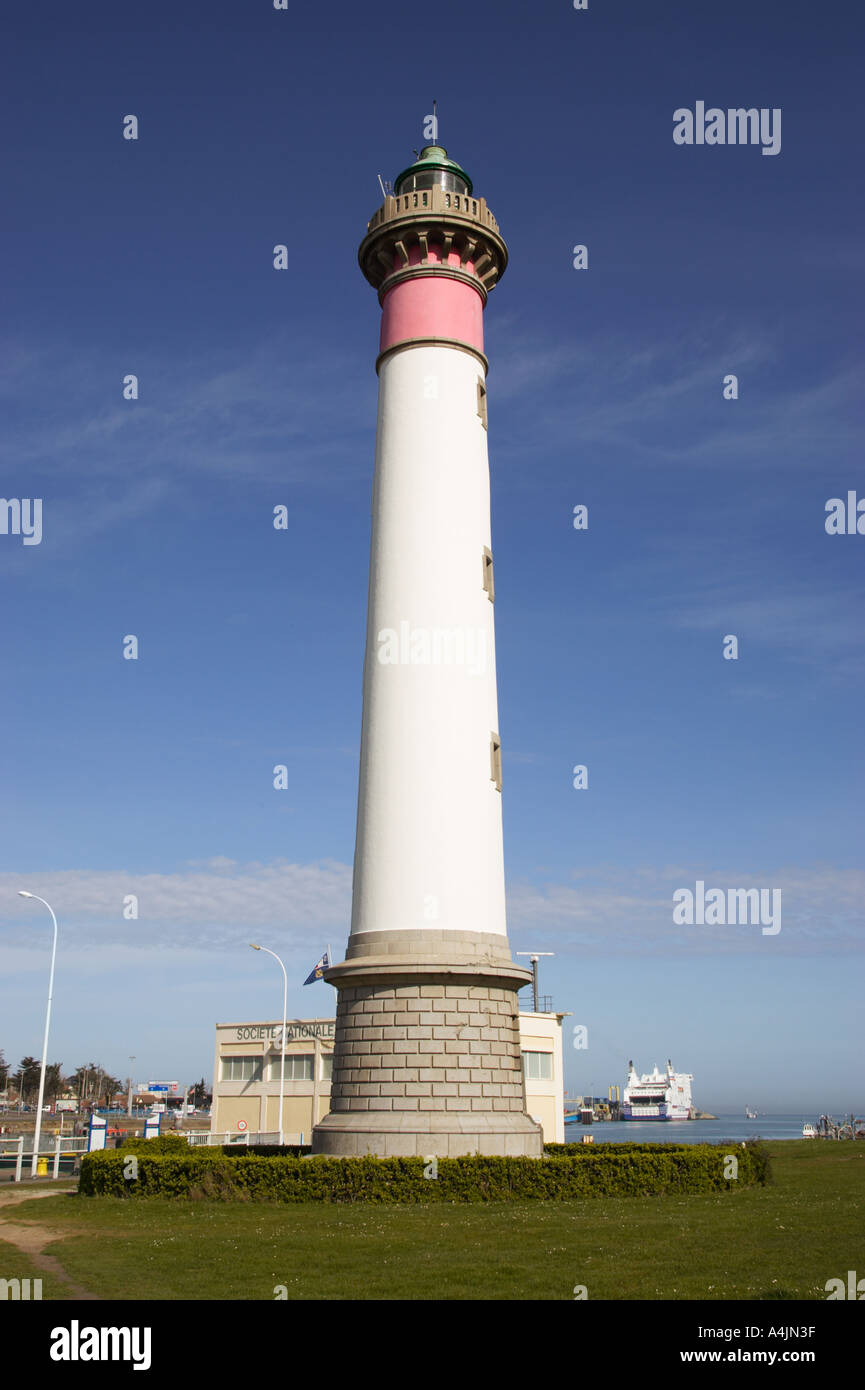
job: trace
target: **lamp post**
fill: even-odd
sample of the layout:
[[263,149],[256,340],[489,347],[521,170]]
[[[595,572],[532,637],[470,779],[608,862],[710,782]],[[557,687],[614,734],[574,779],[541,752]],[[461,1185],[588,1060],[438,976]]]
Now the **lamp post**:
[[[130,1071],[128,1083],[127,1108],[127,1115],[131,1118],[133,1105],[132,1092],[133,1083],[132,1072],[132,1068],[130,1065]],[[135,1055],[130,1055],[129,1060],[131,1065],[135,1059]]]
[[270,949],[253,943],[249,943],[252,949],[259,951],[264,951],[272,956],[278,963],[282,970],[284,983],[282,1035],[281,1040],[280,1089],[279,1112],[279,1143],[282,1147],[284,1141],[283,1115],[284,1105],[284,1075],[287,1011],[287,976],[284,964],[280,957]]
[[52,908],[44,899],[25,890],[19,890],[19,895],[39,901],[48,909],[53,921],[53,940],[46,1019],[41,1062],[41,1066],[31,1168],[31,1177],[36,1176],[39,1144],[41,1136],[42,1110],[45,1082],[50,1018],[52,1001],[58,929],[56,917]]

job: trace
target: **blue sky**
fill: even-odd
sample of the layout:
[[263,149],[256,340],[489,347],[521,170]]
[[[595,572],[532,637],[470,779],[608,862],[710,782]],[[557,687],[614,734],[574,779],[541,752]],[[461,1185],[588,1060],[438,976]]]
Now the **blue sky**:
[[[329,941],[341,955],[349,923],[376,399],[377,301],[355,261],[384,178],[409,164],[435,96],[442,140],[496,212],[512,260],[486,311],[499,694],[511,948],[553,950],[541,988],[590,1031],[588,1052],[567,1051],[566,1086],[597,1091],[668,1056],[693,1075],[696,1101],[717,1109],[865,1110],[856,1022],[863,980],[862,536],[827,536],[825,501],[865,490],[862,462],[861,10],[852,3],[637,3],[439,4],[435,22],[337,3],[315,18],[256,0],[202,5],[176,0],[163,17],[104,4],[15,6],[2,63],[4,253],[1,495],[44,499],[42,544],[0,533],[2,770],[0,809],[0,1045],[10,1060],[40,1049],[51,923],[17,888],[46,896],[62,921],[51,1054],[70,1068],[92,1059],[138,1079],[211,1075],[214,1022],[275,1017],[281,998],[277,966],[246,947],[255,938],[286,957],[295,1017],[330,1016],[333,991],[299,985]],[[782,151],[673,144],[673,111],[696,105],[782,109]],[[709,887],[781,889],[783,928],[674,926],[671,895],[700,879]],[[272,269],[274,244],[289,246],[290,270]],[[726,633],[739,636],[739,661],[721,659]],[[121,399],[128,372],[140,377],[139,400]],[[138,662],[121,658],[127,633],[140,638]],[[722,399],[725,374],[739,376],[739,400]],[[589,506],[589,530],[572,528],[574,505]],[[121,138],[126,113],[140,120],[138,141]],[[139,895],[138,921],[121,917],[127,893]],[[572,269],[575,244],[588,245],[589,269]],[[276,763],[289,767],[289,789],[271,787]],[[571,786],[576,763],[589,767],[588,790]],[[288,507],[288,530],[271,527],[275,505]]]

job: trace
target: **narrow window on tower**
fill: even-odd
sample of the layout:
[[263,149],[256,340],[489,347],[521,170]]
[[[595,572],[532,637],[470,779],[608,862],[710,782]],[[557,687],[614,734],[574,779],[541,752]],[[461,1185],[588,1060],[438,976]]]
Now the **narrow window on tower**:
[[494,585],[493,560],[491,551],[488,547],[484,546],[482,555],[483,577],[483,587],[491,603],[494,603]]
[[487,393],[484,381],[478,376],[477,383],[477,413],[484,428],[488,429],[487,406],[486,397]]
[[502,778],[501,745],[498,733],[492,732],[490,742],[490,763],[491,767],[490,776],[491,780],[495,783],[496,789],[501,793],[502,787]]

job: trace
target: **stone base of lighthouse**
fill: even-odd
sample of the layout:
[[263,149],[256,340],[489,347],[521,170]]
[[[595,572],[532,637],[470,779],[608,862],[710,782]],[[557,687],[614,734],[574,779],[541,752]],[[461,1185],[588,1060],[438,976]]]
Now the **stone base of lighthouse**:
[[330,1112],[313,1130],[313,1152],[335,1156],[455,1156],[467,1154],[541,1156],[542,1128],[527,1116],[519,1034],[518,990],[531,980],[529,972],[512,964],[505,937],[448,931],[367,932],[351,937],[347,959],[324,973],[327,981],[338,989]]

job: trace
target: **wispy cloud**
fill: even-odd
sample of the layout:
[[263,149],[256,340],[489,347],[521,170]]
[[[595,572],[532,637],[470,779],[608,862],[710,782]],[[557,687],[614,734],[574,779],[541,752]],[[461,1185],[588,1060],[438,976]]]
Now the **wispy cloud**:
[[[18,947],[31,947],[34,911],[45,911],[16,896],[22,885],[49,901],[63,920],[64,936],[79,949],[87,946],[122,945],[159,952],[168,949],[217,951],[234,948],[250,927],[270,927],[285,942],[299,945],[318,937],[326,929],[347,935],[350,917],[351,867],[330,861],[301,865],[285,862],[237,864],[219,856],[176,873],[128,874],[118,870],[97,871],[77,870],[27,875],[25,885],[20,875],[0,874],[0,919],[8,924],[7,942]],[[138,899],[138,919],[124,919],[124,902],[132,894]]]
[[[861,435],[862,364],[855,362],[825,367],[819,377],[779,386],[773,375],[781,347],[762,330],[733,327],[721,320],[692,329],[682,337],[634,341],[633,335],[593,337],[590,343],[558,340],[506,315],[497,322],[499,343],[490,380],[493,405],[507,423],[507,437],[496,446],[499,453],[524,452],[523,431],[531,435],[534,463],[541,447],[607,447],[625,450],[633,461],[645,458],[695,467],[760,465],[788,469],[794,464],[814,463],[816,445],[828,469],[834,450],[857,446]],[[723,403],[722,379],[731,372],[739,377],[739,401]],[[534,395],[534,407],[527,415],[522,397]],[[721,419],[715,406],[728,412]]]
[[739,575],[733,583],[695,588],[684,602],[681,595],[670,594],[665,605],[673,626],[718,634],[719,643],[722,635],[734,633],[742,644],[749,643],[752,651],[782,652],[790,659],[827,671],[835,679],[859,678],[865,675],[865,653],[861,627],[862,591],[849,588],[804,582],[787,579],[783,591],[756,594],[745,591],[744,577]]
[[[273,484],[275,503],[305,487],[318,493],[370,475],[375,414],[374,391],[355,361],[335,359],[331,348],[298,354],[296,341],[278,338],[262,342],[236,366],[203,352],[180,361],[169,357],[126,364],[139,374],[140,400],[123,402],[121,392],[123,372],[100,356],[1,346],[0,407],[4,413],[3,488],[5,496],[42,496],[44,543],[54,555],[79,550],[101,534],[179,504],[206,482],[210,498],[225,483],[234,505],[239,480],[248,487]],[[0,557],[3,567],[18,570],[32,558],[20,546],[6,547]]]
[[[325,457],[345,469],[360,466],[344,445],[360,431],[373,432],[369,382],[355,360],[334,358],[331,346],[298,352],[297,342],[285,336],[262,341],[236,365],[204,351],[181,359],[164,354],[119,366],[99,355],[1,346],[5,365],[0,381],[0,402],[5,414],[5,477],[17,470],[55,479],[59,490],[64,481],[78,489],[114,480],[127,487],[131,479],[186,479],[202,475],[323,482],[319,464]],[[139,400],[123,401],[122,378],[130,370],[139,376]]]
[[[603,956],[665,954],[677,957],[710,953],[836,954],[865,948],[865,872],[820,865],[810,868],[689,865],[621,869],[613,866],[575,871],[570,882],[511,882],[508,892],[509,933],[514,949],[553,942],[563,954]],[[49,900],[60,915],[66,949],[83,961],[88,948],[133,950],[155,959],[166,952],[231,952],[248,939],[250,929],[270,929],[287,947],[314,946],[328,935],[340,949],[347,938],[350,916],[352,867],[332,860],[315,863],[241,863],[219,856],[170,874],[127,874],[120,871],[63,871],[26,876],[28,888]],[[759,925],[684,927],[673,924],[673,891],[694,886],[697,879],[717,888],[773,888],[782,890],[782,931],[775,937],[763,937]],[[0,874],[0,914],[7,949],[35,965],[44,963],[34,948],[34,914],[44,910],[17,897],[21,875]],[[132,893],[139,899],[139,919],[123,920],[123,902]]]
[[[541,948],[544,941],[554,942],[562,953],[607,956],[669,955],[678,958],[706,954],[829,955],[865,951],[865,875],[864,871],[821,866],[806,868],[692,864],[660,868],[613,868],[579,871],[579,885],[554,883],[538,886],[523,882],[510,885],[508,895],[509,933],[511,942]],[[759,925],[679,926],[673,922],[673,892],[683,887],[694,891],[698,878],[708,889],[764,888],[781,890],[782,926],[778,936],[763,936]]]

